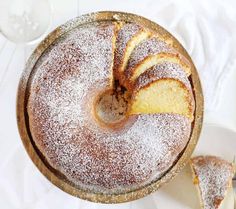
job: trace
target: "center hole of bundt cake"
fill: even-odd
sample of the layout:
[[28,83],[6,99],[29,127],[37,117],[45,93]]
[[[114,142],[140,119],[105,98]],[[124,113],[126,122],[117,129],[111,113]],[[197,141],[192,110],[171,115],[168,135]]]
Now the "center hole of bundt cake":
[[115,90],[110,90],[106,91],[100,95],[96,102],[95,109],[96,115],[99,120],[109,125],[109,124],[113,124],[121,122],[126,116],[127,111],[128,107],[128,94],[120,87]]

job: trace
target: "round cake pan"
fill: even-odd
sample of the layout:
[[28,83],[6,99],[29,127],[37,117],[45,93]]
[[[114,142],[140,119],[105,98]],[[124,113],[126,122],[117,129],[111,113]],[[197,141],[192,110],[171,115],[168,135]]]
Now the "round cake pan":
[[[45,38],[38,46],[29,58],[19,84],[17,98],[17,119],[18,127],[22,141],[27,152],[33,162],[45,177],[55,185],[64,191],[70,194],[89,201],[107,203],[118,203],[130,201],[143,197],[155,191],[168,182],[178,174],[188,162],[197,143],[201,130],[203,118],[203,96],[199,77],[196,69],[189,55],[179,42],[166,30],[157,24],[143,17],[136,15],[127,13],[108,11],[91,13],[73,19],[58,27]],[[73,29],[82,25],[100,21],[116,21],[135,22],[142,25],[167,38],[172,38],[173,42],[175,48],[188,58],[192,66],[192,70],[191,81],[196,104],[195,115],[195,119],[192,126],[192,132],[189,141],[184,150],[170,169],[160,178],[148,185],[139,189],[130,192],[119,194],[110,194],[94,193],[83,190],[77,186],[74,185],[50,166],[46,161],[35,145],[29,129],[28,118],[26,106],[27,106],[28,84],[32,76],[31,71],[33,70],[36,63],[45,50],[57,39],[64,34]]]

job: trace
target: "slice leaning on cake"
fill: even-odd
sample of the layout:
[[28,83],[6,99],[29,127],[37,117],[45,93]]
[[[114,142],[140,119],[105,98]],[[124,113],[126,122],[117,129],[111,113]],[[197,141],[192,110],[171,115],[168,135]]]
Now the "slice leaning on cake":
[[191,163],[190,164],[192,169],[193,175],[193,182],[197,188],[200,200],[201,208],[204,209],[233,209],[234,199],[234,192],[232,186],[232,178],[235,172],[235,168],[233,164],[226,161],[218,157],[212,156],[198,156],[191,159]]
[[191,87],[191,85],[185,73],[181,67],[177,64],[167,61],[158,64],[149,69],[138,77],[135,82],[132,96],[132,100],[131,113],[159,113],[166,112],[177,113],[185,116],[193,120],[194,102]]
[[137,24],[133,23],[118,23],[118,28],[116,40],[116,46],[114,56],[114,65],[113,69],[115,76],[120,80],[124,80],[123,76],[122,78],[123,72],[128,62],[130,56],[135,47],[144,40],[148,38],[149,37],[151,33],[145,28]]
[[132,86],[132,84],[136,78],[148,69],[153,66],[163,61],[168,60],[174,63],[180,64],[182,68],[185,72],[188,77],[191,73],[191,68],[188,62],[184,56],[177,51],[175,50],[170,41],[166,40],[163,40],[163,38],[154,36],[149,38],[142,42],[137,46],[135,48],[131,54],[125,70],[124,69],[125,78],[126,76],[126,81],[125,83],[127,87]]

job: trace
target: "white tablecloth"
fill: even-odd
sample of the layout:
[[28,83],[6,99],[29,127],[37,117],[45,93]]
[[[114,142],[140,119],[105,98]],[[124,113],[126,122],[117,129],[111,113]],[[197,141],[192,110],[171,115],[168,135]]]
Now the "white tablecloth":
[[[49,31],[68,20],[81,14],[101,10],[111,10],[132,12],[146,17],[153,20],[163,26],[178,38],[190,54],[195,64],[199,71],[203,86],[206,103],[205,122],[216,123],[227,127],[236,130],[236,82],[234,81],[236,77],[236,4],[234,0],[229,1],[211,0],[180,0],[176,1],[166,0],[123,0],[119,1],[111,0],[50,0],[53,7],[53,16],[51,25]],[[15,113],[16,92],[19,78],[25,63],[30,54],[36,45],[16,45],[8,41],[0,34],[0,160],[0,208],[7,209],[29,209],[66,208],[70,209],[79,208],[111,208],[111,206],[100,205],[84,201],[71,196],[61,191],[46,180],[36,168],[27,155],[21,142],[17,129]],[[151,201],[145,197],[144,199],[130,203],[112,206],[114,208],[155,208],[159,208],[155,200]]]

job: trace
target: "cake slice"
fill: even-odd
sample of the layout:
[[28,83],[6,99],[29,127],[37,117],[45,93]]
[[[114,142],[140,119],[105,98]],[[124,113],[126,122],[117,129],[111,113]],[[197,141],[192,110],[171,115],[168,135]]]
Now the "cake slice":
[[191,85],[185,73],[178,64],[173,63],[169,62],[163,62],[152,67],[138,77],[135,82],[133,86],[133,92],[131,100],[130,114],[155,113],[174,113],[186,116],[191,120],[193,119],[194,107],[194,100],[191,88]]
[[[152,59],[151,63],[155,63],[155,65],[161,63],[165,61],[171,62],[177,64],[181,66],[182,72],[183,70],[188,77],[191,73],[191,70],[189,64],[188,66],[187,62],[184,57],[177,53],[169,53],[161,52],[149,58]],[[142,66],[142,65],[133,69],[132,74],[131,78],[130,76],[130,81],[133,82],[140,75],[147,69],[149,69],[145,67],[149,67],[149,65]]]
[[141,26],[137,24],[133,23],[120,23],[120,28],[117,33],[116,43],[116,47],[114,61],[114,71],[115,77],[122,81],[121,77],[129,59],[130,55],[135,47],[141,42],[146,39],[147,39],[150,34],[150,32],[145,29]]
[[126,68],[124,72],[126,78],[127,86],[131,83],[141,74],[151,67],[163,61],[170,61],[181,65],[183,70],[185,71],[188,77],[191,73],[191,67],[189,63],[186,58],[175,50],[168,41],[169,40],[162,40],[161,38],[157,37],[152,37],[140,43],[133,51],[127,64]]
[[229,209],[233,209],[233,203],[234,203],[232,187],[232,178],[234,174],[234,166],[230,163],[218,157],[212,156],[199,156],[191,159],[191,166],[193,174],[193,181],[197,188],[199,194],[201,206],[202,209],[222,209],[224,208]]

